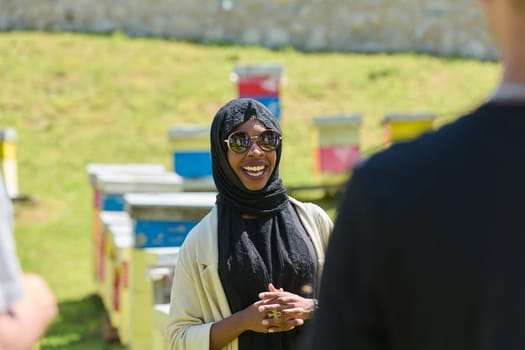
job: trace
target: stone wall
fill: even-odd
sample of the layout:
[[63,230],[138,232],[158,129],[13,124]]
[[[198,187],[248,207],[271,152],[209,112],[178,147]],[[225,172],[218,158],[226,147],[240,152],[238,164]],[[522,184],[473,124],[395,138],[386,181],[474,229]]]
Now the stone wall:
[[212,42],[260,45],[271,48],[290,46],[305,51],[384,52],[415,52],[446,56],[461,56],[482,59],[496,59],[497,54],[476,0],[143,0],[0,0],[0,30],[19,30],[72,31],[103,33],[115,31],[141,36],[167,37],[207,43]]

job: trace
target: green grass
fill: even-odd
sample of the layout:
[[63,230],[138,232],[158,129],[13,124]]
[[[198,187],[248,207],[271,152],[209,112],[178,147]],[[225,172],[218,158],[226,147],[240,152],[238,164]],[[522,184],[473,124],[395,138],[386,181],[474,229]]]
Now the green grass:
[[[382,142],[381,118],[387,113],[431,111],[437,115],[436,127],[453,120],[458,114],[470,110],[487,96],[498,80],[501,68],[495,63],[431,57],[412,54],[378,55],[326,53],[308,54],[288,49],[272,51],[256,47],[206,46],[175,41],[130,38],[121,34],[107,36],[21,32],[0,33],[0,126],[11,126],[18,132],[17,152],[20,192],[33,198],[35,203],[16,203],[16,235],[18,250],[24,269],[41,273],[48,280],[60,303],[60,315],[42,342],[42,349],[120,349],[116,346],[105,345],[98,334],[104,309],[91,296],[94,292],[91,268],[91,190],[85,168],[89,162],[152,162],[171,167],[171,147],[167,134],[169,127],[183,123],[209,124],[217,109],[225,102],[236,97],[236,88],[228,78],[236,63],[280,63],[286,68],[281,97],[285,145],[281,173],[286,185],[314,184],[317,180],[313,170],[312,118],[321,115],[357,112],[363,114],[362,147],[365,151],[377,148]],[[335,216],[334,202],[324,201],[323,205]]]

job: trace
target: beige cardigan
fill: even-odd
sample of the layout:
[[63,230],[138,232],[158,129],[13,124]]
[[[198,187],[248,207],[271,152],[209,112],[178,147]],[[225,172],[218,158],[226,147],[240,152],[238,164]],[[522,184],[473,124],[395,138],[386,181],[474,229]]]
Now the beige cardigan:
[[[229,305],[218,274],[217,210],[215,206],[193,229],[185,240],[179,252],[171,294],[171,302],[167,329],[169,345],[169,349],[178,350],[209,350],[209,338],[212,324],[231,315]],[[300,219],[312,240],[318,261],[318,280],[319,282],[324,262],[324,255],[333,224],[326,212],[316,205],[311,203],[302,203],[290,197],[291,202],[296,208]],[[238,341],[235,339],[223,349],[238,350]]]

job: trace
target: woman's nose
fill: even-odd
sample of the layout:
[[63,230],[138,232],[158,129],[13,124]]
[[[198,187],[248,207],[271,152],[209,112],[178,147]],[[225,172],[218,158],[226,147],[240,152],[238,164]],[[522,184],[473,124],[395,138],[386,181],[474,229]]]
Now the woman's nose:
[[256,156],[260,156],[264,155],[264,149],[263,151],[255,140],[252,140],[252,142],[247,152],[248,155]]

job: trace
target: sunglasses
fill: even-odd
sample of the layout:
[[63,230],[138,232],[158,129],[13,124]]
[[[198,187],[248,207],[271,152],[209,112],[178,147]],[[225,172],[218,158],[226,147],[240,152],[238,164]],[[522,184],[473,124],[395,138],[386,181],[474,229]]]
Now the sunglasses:
[[244,153],[248,151],[252,145],[252,143],[254,140],[263,151],[268,152],[273,151],[277,149],[282,139],[282,135],[277,132],[272,130],[267,130],[255,136],[250,136],[244,132],[235,132],[229,135],[225,142],[227,143],[228,147],[232,152],[240,154]]

